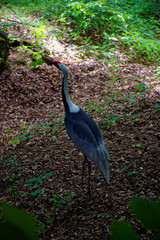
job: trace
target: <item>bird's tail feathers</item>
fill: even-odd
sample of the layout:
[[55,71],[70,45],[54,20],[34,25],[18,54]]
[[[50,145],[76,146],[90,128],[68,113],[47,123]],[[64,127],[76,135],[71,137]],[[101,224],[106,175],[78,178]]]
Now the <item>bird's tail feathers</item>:
[[104,144],[103,146],[102,146],[98,149],[95,163],[103,173],[106,178],[106,179],[109,184],[109,158],[110,160],[108,152]]

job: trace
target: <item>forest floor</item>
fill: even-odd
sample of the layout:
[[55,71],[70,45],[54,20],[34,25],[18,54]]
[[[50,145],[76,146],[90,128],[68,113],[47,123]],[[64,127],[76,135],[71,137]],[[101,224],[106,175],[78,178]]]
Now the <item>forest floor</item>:
[[[64,110],[61,97],[61,91],[62,75],[54,66],[42,65],[33,70],[18,58],[18,56],[25,57],[20,49],[11,49],[9,58],[10,64],[10,69],[3,72],[0,77],[0,100],[1,104],[0,123],[0,149],[1,153],[0,166],[0,200],[6,201],[23,208],[35,215],[40,226],[42,239],[69,239],[92,239],[96,240],[103,239],[110,239],[109,234],[110,226],[112,219],[124,219],[132,222],[142,240],[147,238],[151,233],[142,228],[131,213],[128,204],[128,199],[133,196],[143,196],[154,200],[158,197],[160,186],[159,164],[160,156],[160,81],[154,75],[155,66],[130,60],[120,52],[115,52],[116,58],[116,65],[110,63],[106,64],[103,60],[94,60],[79,53],[67,42],[49,38],[48,42],[54,49],[53,59],[60,61],[66,65],[69,71],[68,88],[72,100],[91,115],[101,129],[110,157],[110,184],[106,183],[104,176],[96,166],[92,164],[91,181],[91,193],[87,193],[87,172],[83,188],[81,185],[82,155],[67,136],[63,122]],[[17,24],[8,31],[16,36],[26,34],[24,26]]]

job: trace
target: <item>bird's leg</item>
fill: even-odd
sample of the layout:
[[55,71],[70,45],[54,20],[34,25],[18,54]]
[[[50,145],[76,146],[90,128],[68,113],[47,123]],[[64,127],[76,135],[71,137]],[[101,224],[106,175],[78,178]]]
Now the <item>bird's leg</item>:
[[84,158],[82,162],[82,187],[83,185],[83,180],[85,169],[85,163],[88,167],[89,172],[88,183],[88,190],[90,193],[90,181],[91,169],[91,165],[86,156],[85,154],[84,157]]
[[81,178],[82,185],[83,187],[83,180],[85,169],[86,160],[86,156],[84,154],[84,159],[82,161],[82,180]]
[[90,183],[91,169],[91,164],[87,159],[88,168],[89,172],[88,183],[88,192],[90,192]]

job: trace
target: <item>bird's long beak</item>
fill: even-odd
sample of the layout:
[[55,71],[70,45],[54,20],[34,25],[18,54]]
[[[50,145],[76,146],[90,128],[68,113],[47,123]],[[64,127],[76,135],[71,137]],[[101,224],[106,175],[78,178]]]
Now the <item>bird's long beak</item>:
[[49,65],[51,65],[56,63],[57,62],[43,55],[42,56],[42,60],[48,64]]

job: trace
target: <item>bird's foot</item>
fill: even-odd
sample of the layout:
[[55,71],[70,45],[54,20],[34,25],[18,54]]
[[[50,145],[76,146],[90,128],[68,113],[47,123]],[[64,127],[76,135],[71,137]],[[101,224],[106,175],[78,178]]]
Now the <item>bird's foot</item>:
[[82,162],[82,188],[83,186],[83,182],[85,170],[85,165],[89,166],[88,167],[89,174],[88,179],[88,194],[90,191],[90,181],[91,169],[91,165],[86,156],[84,154],[84,158]]

